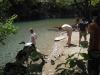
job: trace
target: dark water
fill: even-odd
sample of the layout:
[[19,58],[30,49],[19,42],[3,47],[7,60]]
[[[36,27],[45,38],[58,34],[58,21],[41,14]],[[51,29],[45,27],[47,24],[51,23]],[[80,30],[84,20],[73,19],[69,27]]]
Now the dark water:
[[73,25],[75,23],[75,19],[48,19],[46,20],[33,21],[27,22],[14,23],[15,26],[18,26],[19,30],[18,28],[18,33],[16,35],[10,34],[12,35],[8,36],[6,40],[5,39],[6,45],[4,46],[0,45],[0,66],[5,64],[7,62],[12,61],[15,57],[18,51],[22,49],[23,49],[24,45],[25,44],[18,44],[22,41],[25,41],[26,43],[30,41],[30,37],[29,28],[31,28],[32,27],[37,35],[36,46],[42,53],[47,54],[52,50],[52,45],[53,47],[55,40],[54,42],[54,38],[60,35],[60,31],[58,31],[57,27],[58,27],[64,24],[68,24]]

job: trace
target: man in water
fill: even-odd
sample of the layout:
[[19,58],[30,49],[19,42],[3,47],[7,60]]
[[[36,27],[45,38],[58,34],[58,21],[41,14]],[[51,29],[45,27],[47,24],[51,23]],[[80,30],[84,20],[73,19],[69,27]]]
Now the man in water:
[[60,28],[59,26],[59,30],[63,30],[67,33],[68,39],[66,44],[69,46],[71,45],[71,40],[72,30],[73,32],[72,26],[71,26],[68,24],[63,24]]

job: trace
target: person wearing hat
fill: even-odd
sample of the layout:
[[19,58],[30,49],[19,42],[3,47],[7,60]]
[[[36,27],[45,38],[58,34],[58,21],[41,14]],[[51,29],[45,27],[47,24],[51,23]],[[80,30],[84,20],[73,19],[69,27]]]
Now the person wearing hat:
[[87,41],[87,31],[88,23],[85,18],[84,19],[83,17],[81,22],[77,24],[77,28],[79,32],[79,46],[80,48],[80,43],[83,35],[84,39],[84,41]]

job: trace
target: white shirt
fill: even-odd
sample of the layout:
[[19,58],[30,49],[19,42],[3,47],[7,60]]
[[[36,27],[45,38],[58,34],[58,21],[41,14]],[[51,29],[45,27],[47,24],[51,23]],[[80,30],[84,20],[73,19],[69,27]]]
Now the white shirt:
[[63,24],[62,27],[63,30],[69,30],[67,31],[72,30],[72,26],[71,26],[68,24]]
[[[35,44],[34,45],[36,44],[36,40],[35,42],[36,38],[36,33],[32,33],[34,34],[31,34],[30,39],[31,42]],[[34,42],[32,42],[32,40],[34,37]]]

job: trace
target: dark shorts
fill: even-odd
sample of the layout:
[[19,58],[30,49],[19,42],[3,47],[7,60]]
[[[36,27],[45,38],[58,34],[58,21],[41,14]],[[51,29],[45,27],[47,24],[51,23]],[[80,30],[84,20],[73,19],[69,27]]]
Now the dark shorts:
[[86,37],[87,36],[87,32],[85,31],[80,31],[79,33],[79,37],[82,38],[82,36]]
[[92,73],[94,71],[95,74],[93,74],[94,75],[99,75],[99,71],[100,59],[100,50],[94,49],[89,51],[88,52],[89,59],[88,62],[88,71],[89,75],[92,75]]

